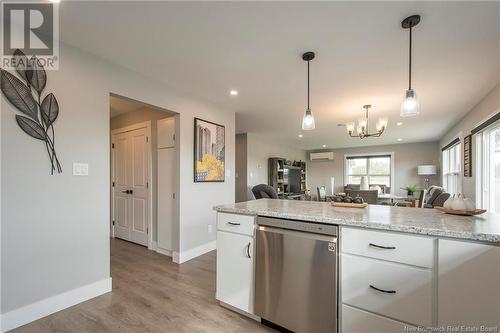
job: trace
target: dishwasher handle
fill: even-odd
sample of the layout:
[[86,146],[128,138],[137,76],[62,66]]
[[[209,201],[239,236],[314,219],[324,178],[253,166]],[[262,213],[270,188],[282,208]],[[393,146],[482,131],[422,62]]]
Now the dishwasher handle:
[[337,241],[337,236],[331,235],[319,234],[311,232],[300,231],[288,229],[273,227],[262,225],[257,226],[257,231],[268,233],[266,232],[272,233],[276,233],[286,235],[293,235],[305,238],[336,243]]

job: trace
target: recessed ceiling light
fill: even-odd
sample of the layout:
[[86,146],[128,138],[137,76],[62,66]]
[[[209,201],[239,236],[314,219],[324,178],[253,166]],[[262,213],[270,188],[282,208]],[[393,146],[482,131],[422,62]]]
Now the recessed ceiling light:
[[231,90],[230,93],[231,96],[237,96],[238,95],[238,91],[236,90]]
[[303,134],[299,134],[298,137],[301,138],[303,137]]
[[401,138],[398,138],[397,141],[400,142],[404,139]]
[[321,146],[324,148],[328,147],[324,144]]
[[50,0],[50,2],[55,3],[60,3],[60,0]]
[[403,122],[397,122],[396,125],[399,126],[403,125]]

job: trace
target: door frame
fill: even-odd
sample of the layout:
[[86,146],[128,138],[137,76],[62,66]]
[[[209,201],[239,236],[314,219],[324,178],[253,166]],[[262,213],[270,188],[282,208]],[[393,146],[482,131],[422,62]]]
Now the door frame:
[[148,227],[148,249],[153,250],[153,223],[152,219],[153,215],[153,207],[152,192],[154,184],[152,184],[152,157],[153,153],[151,139],[152,141],[151,132],[151,121],[146,121],[111,130],[110,150],[111,152],[111,181],[110,185],[111,193],[111,237],[115,238],[113,221],[115,220],[114,201],[114,190],[113,183],[115,180],[114,168],[115,162],[115,157],[113,145],[113,136],[122,133],[144,128],[146,129],[147,143],[147,158],[148,162],[147,175],[147,195],[148,217],[147,221]]

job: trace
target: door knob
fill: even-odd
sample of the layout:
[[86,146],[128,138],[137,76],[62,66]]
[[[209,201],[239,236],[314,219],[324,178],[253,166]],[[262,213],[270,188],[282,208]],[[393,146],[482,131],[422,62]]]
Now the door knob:
[[126,191],[121,191],[122,193],[129,194],[129,190],[124,190]]

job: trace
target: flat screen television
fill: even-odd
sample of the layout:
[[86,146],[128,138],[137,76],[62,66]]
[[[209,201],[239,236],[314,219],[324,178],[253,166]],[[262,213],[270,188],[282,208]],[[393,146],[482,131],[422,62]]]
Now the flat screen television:
[[284,171],[284,181],[287,186],[288,184],[288,188],[286,190],[287,193],[301,193],[301,169],[298,167],[289,167],[285,166]]

